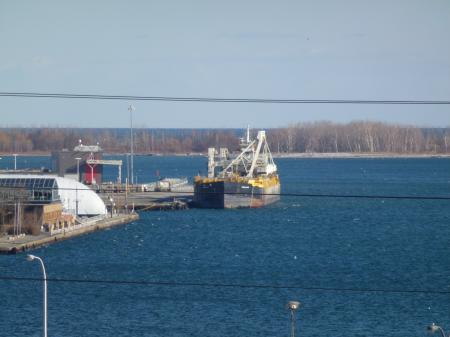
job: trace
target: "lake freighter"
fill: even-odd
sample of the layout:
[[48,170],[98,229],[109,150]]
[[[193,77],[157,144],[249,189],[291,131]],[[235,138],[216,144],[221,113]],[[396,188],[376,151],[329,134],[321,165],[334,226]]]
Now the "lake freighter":
[[208,177],[196,176],[194,180],[194,206],[202,208],[253,208],[266,206],[279,200],[280,184],[276,166],[268,145],[265,131],[259,131],[255,140],[250,140],[250,132],[248,128],[246,138],[240,138],[240,154],[232,158],[227,148],[222,148],[218,151],[214,148],[208,148]]

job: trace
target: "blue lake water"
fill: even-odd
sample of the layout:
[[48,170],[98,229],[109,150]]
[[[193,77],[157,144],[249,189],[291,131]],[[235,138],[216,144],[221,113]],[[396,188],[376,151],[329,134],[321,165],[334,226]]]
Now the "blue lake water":
[[[435,321],[450,330],[450,293],[397,293],[377,291],[345,291],[341,289],[450,291],[450,201],[414,200],[313,198],[283,197],[279,203],[263,209],[221,210],[197,210],[141,213],[141,219],[137,222],[37,249],[32,252],[45,260],[49,278],[61,278],[158,281],[165,282],[295,286],[299,288],[256,288],[49,283],[49,336],[177,336],[220,337],[237,336],[280,337],[289,335],[289,315],[284,306],[288,300],[299,300],[303,304],[298,313],[298,336],[426,336],[426,326]],[[283,192],[299,193],[450,196],[450,159],[277,159]],[[41,336],[41,282],[0,281],[0,336]],[[139,157],[134,161],[139,182],[155,180],[156,169],[162,176],[191,177],[206,168],[206,159],[199,157]],[[23,253],[15,256],[0,256],[0,276],[40,277],[39,264],[27,262]],[[51,165],[48,157],[18,157],[18,167],[38,167]],[[11,157],[3,157],[0,167],[13,167]],[[116,173],[114,169],[105,169],[106,178],[114,181]]]

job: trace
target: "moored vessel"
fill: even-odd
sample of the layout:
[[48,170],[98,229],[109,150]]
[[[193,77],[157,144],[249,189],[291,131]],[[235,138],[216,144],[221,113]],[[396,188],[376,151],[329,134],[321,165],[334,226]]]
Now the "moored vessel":
[[273,160],[267,141],[265,131],[259,131],[256,139],[250,140],[250,131],[248,128],[246,138],[242,138],[240,144],[240,153],[236,156],[232,156],[226,148],[222,148],[218,151],[214,148],[208,148],[208,177],[198,176],[194,178],[194,206],[202,208],[221,208],[262,207],[278,201],[280,197],[280,183],[277,171],[277,167]]

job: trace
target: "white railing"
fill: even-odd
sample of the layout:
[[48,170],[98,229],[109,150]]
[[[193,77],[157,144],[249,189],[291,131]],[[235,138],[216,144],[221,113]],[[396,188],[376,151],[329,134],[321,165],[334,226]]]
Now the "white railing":
[[79,224],[74,225],[67,227],[62,228],[53,230],[50,230],[50,235],[55,235],[70,232],[95,225],[98,222],[108,217],[105,215],[98,215],[100,216],[95,216],[90,218],[82,219],[77,219],[78,222],[79,220]]

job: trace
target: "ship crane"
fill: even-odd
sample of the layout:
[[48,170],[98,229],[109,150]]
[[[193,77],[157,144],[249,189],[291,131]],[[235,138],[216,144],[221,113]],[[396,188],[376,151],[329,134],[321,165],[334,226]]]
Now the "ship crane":
[[260,173],[268,175],[277,171],[277,168],[275,164],[267,142],[265,131],[258,131],[257,139],[250,142],[249,136],[249,132],[247,132],[247,142],[248,144],[236,158],[221,172],[220,177],[230,176],[237,173],[237,168],[241,163],[244,170],[245,176],[248,178],[255,178],[255,169]]
[[[86,160],[86,163],[91,167],[91,171],[96,165],[109,165],[118,166],[118,183],[121,184],[122,168],[122,160],[110,160],[96,159],[90,158]],[[93,176],[93,171],[92,173],[92,178]]]
[[240,152],[235,155],[229,156],[225,148],[220,148],[219,152],[214,148],[208,148],[208,177],[196,176],[194,183],[194,196],[193,201],[196,206],[204,208],[234,208],[247,207],[256,208],[271,204],[280,200],[280,183],[277,171],[266,137],[266,132],[262,130],[257,133],[256,139],[250,139],[250,132],[247,128],[247,137],[240,138]]
[[241,153],[234,159],[231,162],[220,174],[220,177],[224,177],[233,175],[233,174],[237,173],[237,168],[241,162],[246,174],[248,174],[248,167],[251,162],[251,159],[254,153],[254,146],[256,143],[255,139],[253,141],[249,143]]

